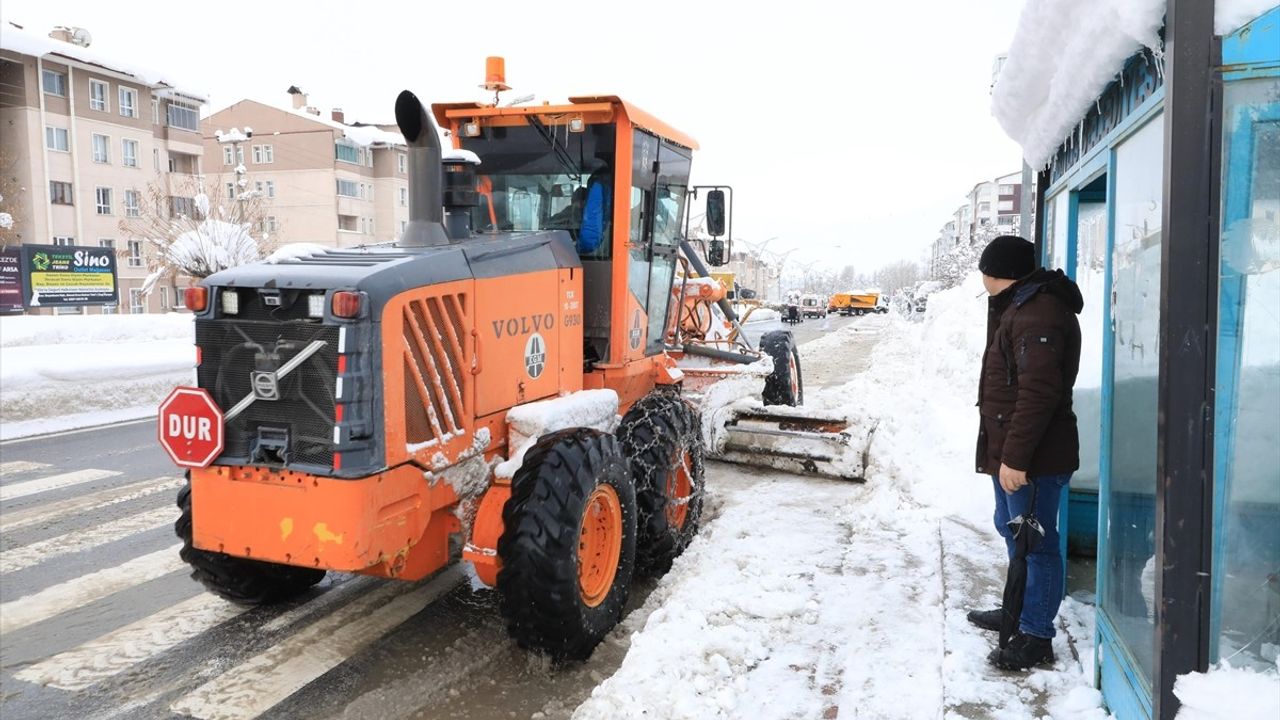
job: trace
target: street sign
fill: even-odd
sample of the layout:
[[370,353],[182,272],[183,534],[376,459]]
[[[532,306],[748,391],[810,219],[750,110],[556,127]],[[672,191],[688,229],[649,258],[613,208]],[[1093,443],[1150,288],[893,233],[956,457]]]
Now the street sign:
[[183,467],[198,468],[206,467],[222,452],[224,445],[224,421],[222,412],[208,392],[201,388],[177,387],[159,405],[158,420],[158,436],[161,445],[176,464]]

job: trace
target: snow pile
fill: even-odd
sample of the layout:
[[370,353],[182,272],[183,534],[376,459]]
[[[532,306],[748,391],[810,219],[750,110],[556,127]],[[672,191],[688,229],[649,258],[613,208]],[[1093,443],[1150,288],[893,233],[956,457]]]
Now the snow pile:
[[260,251],[256,240],[251,236],[248,226],[209,218],[200,223],[196,229],[182,233],[170,243],[158,243],[168,266],[177,268],[194,277],[205,277],[225,269],[257,261],[260,257]]
[[11,438],[153,416],[156,406],[174,386],[191,384],[195,356],[192,316],[183,314],[106,316],[21,316],[0,318],[0,438]]
[[[747,324],[759,322],[776,321],[780,319],[781,315],[779,311],[771,308],[760,306],[751,311],[746,320]],[[748,312],[744,310],[739,313],[740,320]]]
[[11,229],[14,223],[12,215],[6,212],[0,212],[0,229]]
[[508,460],[496,466],[495,473],[500,477],[512,477],[523,461],[524,455],[536,442],[540,436],[570,427],[589,427],[606,432],[612,432],[618,421],[619,400],[616,391],[608,389],[579,391],[556,398],[524,404],[511,409],[507,414],[509,446],[517,449]]
[[300,259],[322,254],[331,248],[315,243],[300,242],[296,243],[290,243],[282,245],[264,259],[264,262],[273,264]]
[[[991,525],[992,481],[973,473],[976,384],[985,335],[986,301],[975,273],[962,286],[933,295],[923,323],[887,318],[872,367],[842,387],[813,394],[814,404],[858,418],[879,421],[866,485],[751,471],[710,463],[706,525],[639,611],[630,614],[609,641],[621,643],[634,632],[624,664],[577,709],[575,720],[626,718],[813,718],[855,716],[882,718],[991,717],[1096,720],[1107,717],[1092,683],[1092,607],[1068,600],[1060,614],[1054,667],[1012,675],[992,669],[985,660],[996,639],[966,622],[966,610],[996,604],[1005,568],[1005,550]],[[862,340],[855,331],[840,333],[849,343]]]
[[1175,683],[1174,692],[1181,704],[1177,720],[1272,720],[1280,716],[1280,671],[1259,672],[1246,668],[1234,668],[1225,662],[1206,673],[1192,673],[1180,676]]
[[[1134,0],[1118,3],[1107,0],[1039,0],[1025,4],[1006,60],[992,94],[992,113],[1008,135],[1022,146],[1026,162],[1034,168],[1044,167],[1065,137],[1070,134],[1099,95],[1118,74],[1127,59],[1143,47],[1158,50],[1166,0]],[[1274,0],[1217,0],[1215,11],[1216,32],[1224,34],[1276,4]]]

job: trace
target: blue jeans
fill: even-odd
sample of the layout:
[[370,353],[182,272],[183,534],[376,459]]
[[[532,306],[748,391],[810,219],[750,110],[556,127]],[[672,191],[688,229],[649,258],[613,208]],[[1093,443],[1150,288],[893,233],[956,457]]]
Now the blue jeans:
[[[1057,523],[1062,490],[1069,482],[1071,473],[1061,475],[1043,476],[1029,478],[1036,485],[1035,516],[1045,531],[1045,535],[1027,559],[1027,585],[1019,629],[1022,633],[1042,638],[1052,638],[1055,634],[1054,621],[1063,597],[1064,566]],[[995,495],[994,523],[998,532],[1005,539],[1009,558],[1013,557],[1015,547],[1013,533],[1007,524],[1010,519],[1025,514],[1031,501],[1031,485],[1024,486],[1012,495],[1007,494],[1001,486],[997,476],[992,476]]]

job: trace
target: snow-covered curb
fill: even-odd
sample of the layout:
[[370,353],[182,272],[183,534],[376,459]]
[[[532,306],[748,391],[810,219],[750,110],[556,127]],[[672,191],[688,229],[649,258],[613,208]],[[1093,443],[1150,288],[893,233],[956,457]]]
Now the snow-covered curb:
[[[965,610],[994,603],[1004,565],[1004,546],[991,526],[991,481],[972,473],[972,445],[977,420],[973,402],[985,329],[986,304],[976,275],[961,287],[934,295],[924,322],[887,318],[873,367],[840,387],[813,395],[811,404],[879,422],[866,485],[709,465],[708,518],[703,529],[641,609],[626,619],[619,633],[634,632],[624,664],[577,709],[574,720],[629,718],[806,718],[845,717],[906,718],[969,717],[1098,719],[1107,717],[1092,683],[1092,608],[1069,600],[1062,609],[1055,667],[1023,675],[1000,673],[985,663],[995,638],[967,624]],[[856,329],[839,332],[844,342],[858,342]],[[828,352],[839,352],[840,340],[822,339]]]
[[0,440],[137,419],[153,415],[158,404],[174,386],[191,384],[195,357],[191,316],[182,314],[155,315],[85,316],[27,316],[0,318]]

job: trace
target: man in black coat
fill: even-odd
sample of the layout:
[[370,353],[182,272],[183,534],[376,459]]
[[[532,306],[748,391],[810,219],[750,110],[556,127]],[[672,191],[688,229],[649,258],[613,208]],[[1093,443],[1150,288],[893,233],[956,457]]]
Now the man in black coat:
[[[1022,670],[1053,661],[1054,622],[1063,594],[1064,569],[1057,524],[1062,489],[1079,466],[1079,446],[1076,419],[1072,409],[1072,391],[1079,366],[1080,332],[1077,316],[1084,306],[1079,287],[1059,270],[1037,269],[1034,246],[1020,237],[999,236],[983,252],[979,265],[989,297],[987,344],[982,363],[978,403],[980,418],[975,470],[992,477],[995,499],[995,524],[1013,557],[1014,537],[1008,522],[1033,510],[1046,534],[1027,558],[1026,592],[1018,630],[1006,647],[993,651],[990,661],[1003,669]],[[1001,609],[969,612],[969,621],[984,629],[999,630]]]

